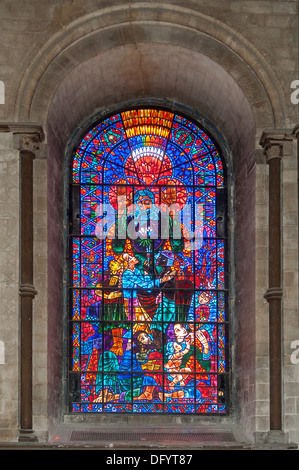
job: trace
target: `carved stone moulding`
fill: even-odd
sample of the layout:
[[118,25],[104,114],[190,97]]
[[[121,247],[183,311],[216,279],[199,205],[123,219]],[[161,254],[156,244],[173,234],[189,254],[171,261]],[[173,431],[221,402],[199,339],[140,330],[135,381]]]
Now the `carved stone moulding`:
[[42,127],[40,124],[30,123],[0,123],[0,132],[11,132],[13,135],[13,148],[18,150],[21,152],[30,151],[35,157],[39,156],[43,148],[43,142],[45,138],[44,132]]

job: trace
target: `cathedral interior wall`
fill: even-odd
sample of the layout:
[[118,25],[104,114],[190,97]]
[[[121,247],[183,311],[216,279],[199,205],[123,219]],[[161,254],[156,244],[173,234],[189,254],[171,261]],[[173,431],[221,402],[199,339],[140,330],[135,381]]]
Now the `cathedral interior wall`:
[[[19,427],[20,367],[19,242],[20,184],[19,154],[12,124],[37,123],[43,127],[45,138],[34,160],[34,286],[37,292],[33,302],[33,427],[41,440],[47,440],[64,421],[76,426],[66,411],[67,391],[65,362],[66,346],[66,273],[65,254],[68,188],[66,172],[71,151],[82,130],[108,111],[133,103],[157,104],[184,111],[209,129],[222,147],[227,164],[229,188],[230,259],[231,289],[230,293],[232,396],[231,416],[221,420],[221,425],[236,428],[250,441],[269,432],[269,321],[268,303],[264,297],[268,287],[268,240],[269,174],[265,156],[259,142],[266,129],[290,131],[298,121],[298,108],[290,102],[290,82],[297,78],[298,1],[203,1],[194,7],[194,2],[173,2],[156,5],[152,2],[131,2],[131,9],[125,2],[84,2],[80,0],[54,3],[31,0],[18,9],[15,2],[5,0],[0,7],[6,22],[1,32],[3,46],[0,55],[3,65],[0,78],[5,84],[5,104],[0,106],[1,221],[0,290],[0,339],[4,344],[4,352],[0,357],[0,441],[16,441]],[[282,163],[282,197],[283,369],[283,425],[291,442],[299,442],[298,385],[298,365],[291,363],[292,342],[298,339],[298,174],[296,140],[285,142]],[[220,425],[216,418],[193,420],[185,421],[196,426]],[[169,425],[166,418],[153,419],[153,425]],[[179,421],[171,420],[170,425],[175,427]],[[38,12],[41,21],[33,21]],[[95,425],[102,426],[99,417]]]

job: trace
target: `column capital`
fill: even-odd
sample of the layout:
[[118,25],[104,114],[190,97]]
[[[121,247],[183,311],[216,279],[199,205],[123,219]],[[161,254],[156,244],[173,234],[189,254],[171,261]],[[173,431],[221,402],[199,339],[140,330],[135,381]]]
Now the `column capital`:
[[14,136],[14,141],[16,146],[20,152],[27,152],[25,151],[31,152],[35,157],[38,152],[39,152],[40,148],[40,140],[37,134],[19,134],[16,136]]
[[42,142],[44,141],[45,137],[42,126],[40,124],[32,123],[6,123],[0,122],[0,132],[11,132],[13,135],[13,148],[18,150],[21,152],[31,152],[34,156],[38,156],[42,148]]
[[19,133],[14,133],[13,138],[13,146],[21,152],[31,152],[34,156],[34,157],[38,156],[39,153],[41,149],[42,138],[40,133],[38,132],[23,132],[21,133],[17,132]]
[[293,131],[289,129],[281,130],[266,130],[263,132],[259,142],[262,148],[263,148],[263,152],[266,158],[267,163],[274,159],[280,159],[283,157],[284,143],[292,141],[295,137]]
[[267,163],[274,159],[281,159],[283,156],[283,145],[280,143],[274,142],[270,142],[264,146],[264,154],[266,158]]

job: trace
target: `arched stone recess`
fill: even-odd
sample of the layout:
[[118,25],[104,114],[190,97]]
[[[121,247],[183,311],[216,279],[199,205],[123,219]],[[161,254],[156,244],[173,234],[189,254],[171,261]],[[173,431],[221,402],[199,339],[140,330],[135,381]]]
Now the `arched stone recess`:
[[130,44],[138,50],[138,44],[153,43],[170,44],[203,53],[223,67],[239,85],[252,104],[257,122],[259,112],[272,115],[271,127],[284,128],[285,114],[282,110],[284,92],[274,71],[261,52],[239,33],[220,21],[195,10],[162,3],[158,6],[140,3],[105,8],[84,16],[72,22],[54,35],[36,54],[31,66],[26,71],[21,79],[15,105],[15,121],[41,121],[45,116],[45,110],[50,104],[57,86],[71,70],[86,59],[119,46]]
[[209,130],[225,151],[230,178],[230,249],[232,346],[232,415],[226,423],[236,423],[251,436],[254,432],[255,400],[255,175],[254,171],[256,140],[263,128],[284,127],[284,118],[280,85],[269,65],[258,51],[235,31],[214,19],[188,9],[161,4],[158,9],[136,3],[130,8],[124,6],[104,9],[76,20],[54,36],[36,56],[36,60],[22,79],[15,107],[15,120],[41,123],[45,129],[47,144],[47,244],[45,248],[48,258],[48,365],[48,417],[51,424],[62,420],[67,399],[64,386],[64,327],[66,300],[64,296],[65,225],[67,213],[66,160],[80,132],[107,111],[133,103],[157,104],[178,110],[182,110]]

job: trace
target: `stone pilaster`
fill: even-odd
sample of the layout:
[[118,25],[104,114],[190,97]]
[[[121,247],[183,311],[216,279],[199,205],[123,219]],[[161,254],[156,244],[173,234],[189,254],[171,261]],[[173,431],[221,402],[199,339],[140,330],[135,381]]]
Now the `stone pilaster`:
[[33,263],[33,163],[36,156],[40,150],[40,145],[42,141],[43,137],[42,131],[34,126],[31,127],[27,126],[11,126],[14,136],[14,147],[18,149],[20,153],[20,213],[21,217],[20,224],[20,288],[19,286],[20,299],[21,351],[20,364],[21,362],[20,412],[19,441],[36,441],[37,439],[34,433],[33,426],[32,403],[32,330],[33,320],[32,315],[33,309],[32,302],[37,293],[34,286]]
[[263,133],[260,143],[263,148],[266,161],[269,167],[269,226],[268,239],[269,243],[268,264],[268,288],[265,294],[265,297],[269,305],[269,365],[270,409],[270,429],[266,439],[271,439],[272,434],[275,435],[275,440],[285,441],[286,437],[283,431],[283,425],[282,418],[283,414],[282,395],[282,299],[283,295],[282,276],[282,223],[281,162],[283,157],[284,143],[293,139],[294,137],[291,132],[272,131]]
[[268,142],[265,147],[265,153],[269,167],[269,268],[269,286],[267,291],[265,297],[269,304],[269,352],[270,374],[270,430],[278,430],[282,429],[282,380],[281,345],[282,341],[281,332],[281,301],[283,293],[281,283],[281,160],[283,153],[283,146],[278,143]]

